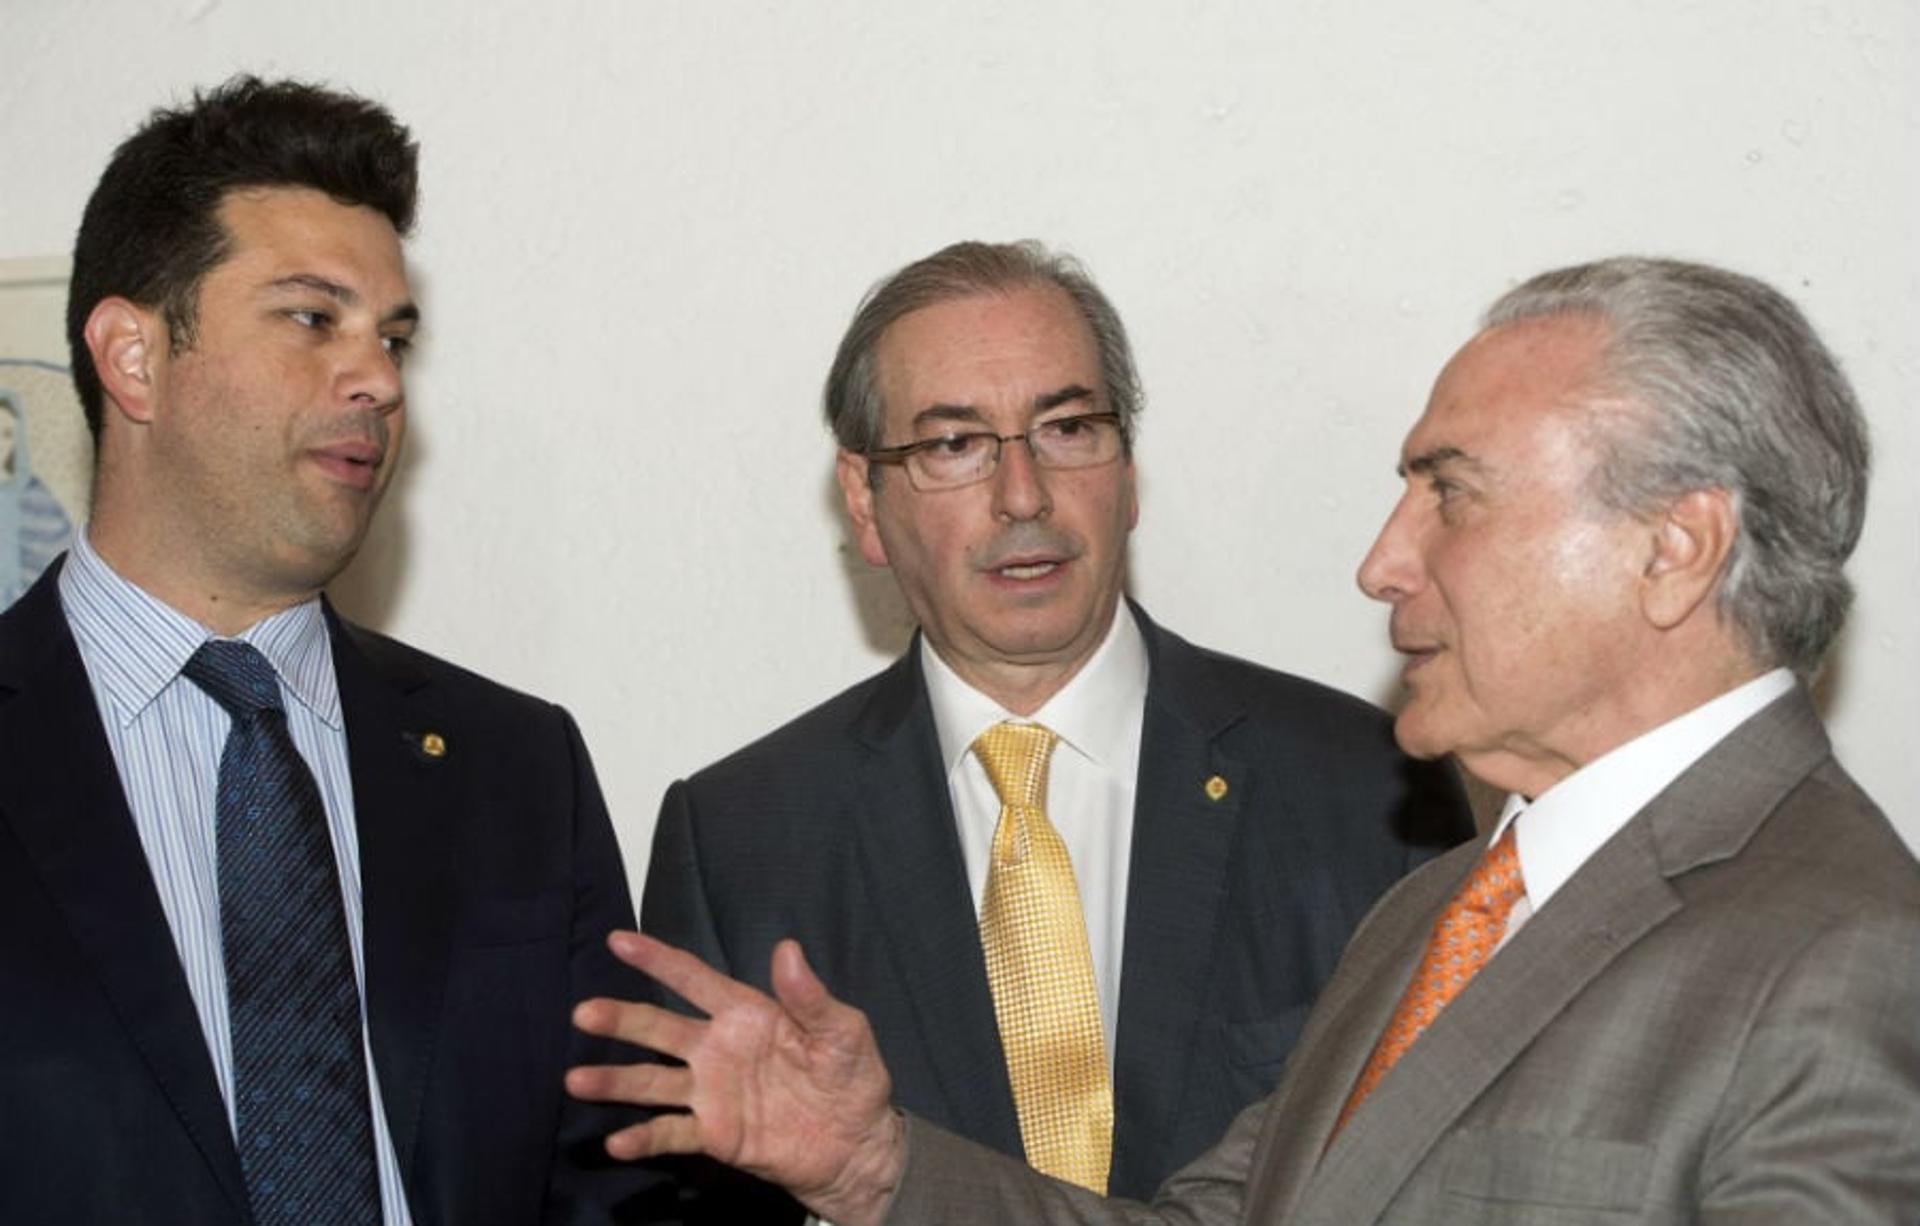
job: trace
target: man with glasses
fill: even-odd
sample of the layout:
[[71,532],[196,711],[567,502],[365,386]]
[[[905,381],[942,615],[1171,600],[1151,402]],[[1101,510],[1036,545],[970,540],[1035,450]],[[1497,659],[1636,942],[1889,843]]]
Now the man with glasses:
[[1541,273],[1503,295],[1442,371],[1398,455],[1403,489],[1357,573],[1366,595],[1391,607],[1391,643],[1405,658],[1397,742],[1423,758],[1447,754],[1509,798],[1489,835],[1423,867],[1392,891],[1359,927],[1275,1091],[1144,1203],[1103,1200],[892,1109],[887,1071],[859,1010],[835,1000],[792,942],[776,950],[771,998],[631,932],[609,941],[621,959],[683,993],[711,1022],[599,999],[575,1010],[577,1025],[684,1060],[685,1068],[574,1068],[566,1080],[576,1095],[668,1109],[606,1141],[615,1156],[704,1152],[782,1183],[839,1226],[1462,1226],[1803,1226],[1913,1226],[1920,1199],[1920,861],[1835,757],[1810,691],[1850,606],[1846,564],[1864,527],[1870,452],[1864,413],[1835,358],[1794,303],[1756,279],[1707,265],[1624,256]]
[[1242,1107],[1268,1091],[1350,932],[1377,896],[1416,863],[1467,834],[1471,823],[1451,767],[1417,765],[1395,750],[1387,717],[1356,698],[1192,646],[1123,599],[1126,541],[1137,517],[1131,433],[1141,394],[1123,325],[1080,266],[1035,244],[956,243],[876,285],[856,312],[827,379],[824,408],[839,444],[837,474],[861,555],[891,569],[921,629],[904,656],[883,672],[668,791],[659,819],[641,914],[644,929],[764,988],[775,942],[797,936],[832,991],[867,1011],[903,1107],[1048,1171],[1104,1191],[1140,1196],[1203,1149]]

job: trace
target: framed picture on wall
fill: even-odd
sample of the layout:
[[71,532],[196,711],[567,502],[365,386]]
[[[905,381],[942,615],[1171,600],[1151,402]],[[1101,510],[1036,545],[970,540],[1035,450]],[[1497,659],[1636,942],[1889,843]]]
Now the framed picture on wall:
[[92,465],[92,445],[70,376],[63,328],[69,262],[63,258],[0,260],[0,609],[10,605],[70,543],[74,529],[86,520]]

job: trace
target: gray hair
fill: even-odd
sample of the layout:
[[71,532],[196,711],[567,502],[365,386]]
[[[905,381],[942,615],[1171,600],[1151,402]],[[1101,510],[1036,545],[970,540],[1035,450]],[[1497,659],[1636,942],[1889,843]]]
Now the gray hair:
[[1124,434],[1131,439],[1134,419],[1143,406],[1139,380],[1125,329],[1115,309],[1078,261],[1031,240],[999,244],[970,241],[955,243],[906,266],[874,285],[862,300],[841,341],[824,387],[823,406],[827,420],[841,448],[860,454],[879,446],[885,411],[875,380],[873,354],[883,333],[893,322],[914,311],[955,299],[990,293],[1005,293],[1037,285],[1053,285],[1068,295],[1087,323],[1095,341],[1108,407],[1120,416]]
[[1486,327],[1556,315],[1594,315],[1610,330],[1601,370],[1602,389],[1631,402],[1624,411],[1595,419],[1601,452],[1588,492],[1610,510],[1644,515],[1692,489],[1721,488],[1732,494],[1739,526],[1716,605],[1761,660],[1810,676],[1844,622],[1853,591],[1842,569],[1863,528],[1870,454],[1866,425],[1853,392],[1835,360],[1792,301],[1758,280],[1713,267],[1662,259],[1616,258],[1540,274],[1503,296],[1486,312]]

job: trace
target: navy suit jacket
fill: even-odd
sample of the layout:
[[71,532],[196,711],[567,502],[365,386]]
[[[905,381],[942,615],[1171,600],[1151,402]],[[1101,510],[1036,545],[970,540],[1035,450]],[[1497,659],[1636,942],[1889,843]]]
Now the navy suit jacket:
[[[1115,1051],[1116,1134],[1110,1188],[1142,1196],[1218,1137],[1240,1108],[1268,1093],[1349,936],[1375,900],[1414,865],[1471,834],[1471,817],[1451,766],[1411,762],[1395,748],[1386,715],[1346,694],[1190,645],[1135,609],[1149,657]],[[661,810],[642,907],[643,928],[764,989],[773,944],[797,937],[830,991],[866,1011],[892,1076],[898,1105],[1015,1157],[1023,1152],[965,870],[917,644],[890,668],[669,790]]]
[[[366,998],[372,1051],[415,1226],[611,1221],[617,1203],[638,1214],[645,1171],[606,1162],[599,1141],[619,1117],[564,1096],[563,1069],[608,1054],[569,1026],[570,1004],[591,994],[634,995],[639,985],[604,951],[605,932],[632,922],[630,897],[604,805],[579,735],[565,712],[343,622],[328,611],[353,782],[364,897]],[[193,1003],[56,588],[57,565],[0,620],[0,1222],[240,1226],[250,1220],[230,1128]],[[424,731],[440,733],[447,752],[432,758],[418,748]]]

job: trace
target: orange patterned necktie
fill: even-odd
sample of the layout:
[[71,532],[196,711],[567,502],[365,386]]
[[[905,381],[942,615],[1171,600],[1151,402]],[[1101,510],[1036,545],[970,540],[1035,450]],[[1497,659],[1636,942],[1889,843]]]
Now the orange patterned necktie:
[[1044,813],[1048,760],[1057,737],[1039,724],[1000,723],[982,733],[973,745],[1003,805],[994,836],[980,927],[990,986],[1027,1160],[1037,1170],[1104,1194],[1110,1169],[1114,1109],[1112,1087],[1081,902],[1067,848]]
[[1396,1063],[1491,957],[1505,932],[1509,911],[1525,890],[1514,837],[1511,832],[1481,858],[1437,920],[1417,970],[1353,1088],[1333,1131],[1337,1133]]

